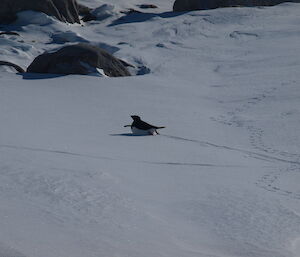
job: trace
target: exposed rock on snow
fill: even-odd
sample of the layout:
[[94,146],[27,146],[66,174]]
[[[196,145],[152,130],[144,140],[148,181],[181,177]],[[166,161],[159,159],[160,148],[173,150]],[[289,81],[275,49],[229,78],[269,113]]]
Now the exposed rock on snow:
[[85,15],[84,16],[82,19],[82,21],[86,22],[96,20],[96,17],[89,12],[90,13],[88,13]]
[[[85,75],[89,74],[94,73],[96,68],[102,69],[107,76],[113,77],[126,76],[130,76],[130,74],[123,62],[113,56],[104,50],[96,46],[91,45],[84,43],[64,47],[57,51],[52,53],[45,53],[35,58],[35,59],[28,68],[26,72],[33,73],[42,73],[65,74],[80,74]],[[90,68],[93,67],[93,70]]]
[[137,13],[143,13],[140,11],[132,8],[128,8],[128,9],[120,11],[122,13],[127,15]]
[[14,68],[17,72],[22,73],[26,72],[25,71],[24,69],[17,65],[13,63],[5,61],[0,61],[0,66],[8,66]]
[[139,8],[146,9],[152,8],[153,9],[157,8],[159,7],[153,4],[142,4],[137,6],[139,6]]
[[88,13],[88,14],[84,16],[82,20],[86,22],[87,21],[96,20],[100,20],[98,21],[104,20],[117,14],[116,13],[114,10],[115,9],[114,5],[108,4],[104,4],[97,8],[96,8]]
[[20,34],[16,32],[10,31],[3,31],[5,32],[0,32],[0,35],[4,35],[15,36],[20,36]]
[[78,4],[78,13],[81,15],[88,15],[92,9],[88,7],[81,4]]
[[260,6],[271,6],[286,2],[291,2],[300,3],[300,1],[298,0],[293,0],[289,1],[285,0],[201,0],[176,0],[173,7],[173,11],[179,12],[182,11],[203,10],[208,9],[212,9],[222,7],[243,6],[247,7]]
[[31,10],[45,13],[47,15],[56,17],[60,21],[72,23],[81,23],[78,14],[80,9],[81,11],[85,10],[81,4],[79,9],[78,5],[76,0],[25,0],[27,1],[21,0],[0,0],[0,23],[8,23],[12,22],[16,20],[16,13],[22,11],[27,10]]

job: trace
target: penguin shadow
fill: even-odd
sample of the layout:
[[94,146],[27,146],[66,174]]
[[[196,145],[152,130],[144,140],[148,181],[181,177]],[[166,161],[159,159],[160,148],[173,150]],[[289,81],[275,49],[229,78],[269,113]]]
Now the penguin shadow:
[[130,133],[122,133],[120,134],[110,134],[110,136],[119,136],[134,137],[143,137],[154,136],[149,134],[141,135]]

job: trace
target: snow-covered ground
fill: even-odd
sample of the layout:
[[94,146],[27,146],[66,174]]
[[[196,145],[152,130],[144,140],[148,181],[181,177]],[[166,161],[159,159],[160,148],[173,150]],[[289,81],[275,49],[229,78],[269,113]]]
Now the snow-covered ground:
[[[288,4],[267,8],[231,8],[175,14],[170,12],[173,0],[157,1],[158,9],[146,10],[147,14],[135,14],[119,20],[120,13],[105,20],[87,23],[83,26],[63,24],[43,14],[23,12],[15,24],[0,29],[17,31],[21,36],[0,35],[0,60],[12,61],[26,68],[38,53],[62,46],[63,42],[92,42],[146,71],[145,75],[122,78],[101,78],[90,76],[20,75],[7,72],[1,66],[0,82],[0,257],[9,257],[236,257],[300,257],[300,72],[300,4]],[[131,114],[139,114],[145,121],[165,127],[158,136],[132,136],[124,125],[131,123]],[[134,7],[142,2],[135,0],[126,1],[114,0],[115,10]],[[94,7],[100,6],[102,2],[87,0],[82,2]]]

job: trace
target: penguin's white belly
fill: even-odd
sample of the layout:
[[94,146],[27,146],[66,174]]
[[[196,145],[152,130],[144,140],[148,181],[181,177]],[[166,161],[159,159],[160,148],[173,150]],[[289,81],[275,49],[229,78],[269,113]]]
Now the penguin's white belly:
[[136,135],[154,135],[156,134],[156,130],[152,128],[148,130],[142,130],[135,127],[132,127],[131,129],[133,134]]

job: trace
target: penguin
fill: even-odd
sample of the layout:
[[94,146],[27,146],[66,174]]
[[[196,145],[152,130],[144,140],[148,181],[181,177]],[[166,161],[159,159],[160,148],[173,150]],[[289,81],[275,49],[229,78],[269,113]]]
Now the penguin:
[[164,127],[158,127],[147,123],[143,121],[142,121],[140,117],[136,115],[132,115],[131,118],[133,119],[133,123],[130,125],[126,125],[123,127],[131,127],[132,133],[136,135],[152,135],[159,134],[157,130],[159,129],[166,128]]

